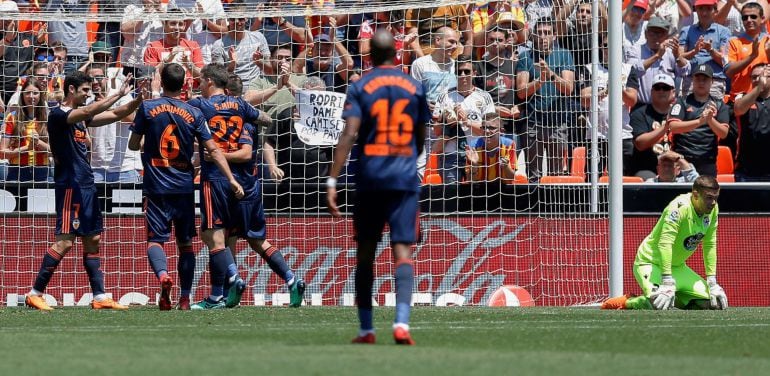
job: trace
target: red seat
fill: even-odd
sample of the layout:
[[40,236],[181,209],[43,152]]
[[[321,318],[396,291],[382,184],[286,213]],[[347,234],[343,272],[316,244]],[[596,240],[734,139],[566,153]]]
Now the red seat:
[[718,152],[716,164],[717,164],[717,174],[733,174],[734,170],[734,165],[732,153],[729,147],[725,146],[718,146]]
[[716,176],[718,182],[722,183],[726,183],[735,182],[734,174],[718,174],[717,177]]
[[439,185],[443,183],[440,175],[435,173],[431,173],[433,174],[426,175],[424,179],[424,184],[429,185]]
[[[624,184],[625,183],[643,183],[644,181],[641,177],[635,176],[623,176],[622,180]],[[609,183],[609,176],[605,175],[604,175],[599,178],[599,183]]]
[[540,184],[567,184],[584,183],[584,178],[577,176],[570,175],[562,176],[549,176],[548,175],[540,177]]
[[586,161],[586,147],[577,147],[573,149],[571,164],[570,169],[570,175],[580,177],[585,181]]

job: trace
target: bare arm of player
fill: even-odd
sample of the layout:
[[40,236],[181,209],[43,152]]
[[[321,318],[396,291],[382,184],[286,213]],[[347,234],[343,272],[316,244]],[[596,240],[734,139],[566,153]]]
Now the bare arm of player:
[[268,127],[272,125],[272,120],[268,114],[264,111],[260,111],[257,119],[255,123],[255,125],[262,127]]
[[140,93],[133,100],[126,104],[117,108],[100,113],[95,116],[89,124],[89,127],[97,127],[113,123],[131,116],[135,113],[137,109],[144,99],[149,99],[151,95],[149,89],[149,80],[142,80],[140,83]]
[[242,187],[235,179],[221,150],[217,146],[215,142],[211,139],[205,141],[204,146],[208,152],[213,162],[218,168],[227,178],[232,190],[235,194],[236,198],[240,199],[245,195]]
[[[223,153],[225,160],[230,163],[245,163],[250,161],[252,156],[252,146],[248,144],[240,144],[238,150],[233,152]],[[204,160],[208,162],[213,162],[211,155],[205,150]]]
[[[94,118],[97,115],[107,110],[123,96],[130,92],[132,86],[130,84],[133,78],[133,75],[129,73],[117,93],[106,97],[89,105],[80,107],[72,110],[67,117],[67,124],[74,124]],[[87,124],[90,126],[99,126],[97,125]]]
[[135,151],[139,151],[142,149],[143,145],[143,135],[137,134],[132,132],[130,137],[129,139],[128,146],[129,150]]
[[275,154],[275,149],[273,145],[268,142],[263,142],[263,154],[265,162],[268,167],[271,177],[278,182],[282,180],[285,175],[284,171],[278,167]]
[[[355,142],[361,122],[361,118],[352,117],[346,118],[346,123],[334,153],[333,163],[330,172],[329,180],[327,182],[327,207],[332,216],[336,217],[340,217],[341,213],[337,205],[337,197],[336,180],[340,173]],[[424,124],[422,128],[424,131]]]

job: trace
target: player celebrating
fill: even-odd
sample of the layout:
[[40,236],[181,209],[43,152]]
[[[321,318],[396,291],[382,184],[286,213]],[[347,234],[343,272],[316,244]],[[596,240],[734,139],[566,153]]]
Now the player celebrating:
[[189,105],[180,99],[184,83],[185,71],[181,65],[173,63],[163,66],[160,77],[165,96],[144,102],[136,114],[129,143],[130,150],[143,149],[142,160],[145,171],[143,185],[148,247],[147,252],[150,264],[161,284],[159,310],[171,310],[170,291],[174,283],[168,274],[167,261],[163,246],[169,239],[173,221],[179,254],[178,268],[181,291],[178,307],[183,310],[190,309],[190,299],[195,267],[195,256],[192,250],[192,239],[195,235],[194,170],[192,163],[195,138],[208,151],[211,158],[229,184],[229,188],[238,197],[242,197],[244,191],[232,175],[223,156],[212,139],[204,117],[198,109]]
[[[726,309],[728,304],[724,290],[716,283],[716,232],[718,224],[718,208],[717,201],[720,191],[719,184],[713,176],[699,176],[694,182],[692,192],[678,196],[666,207],[656,225],[639,247],[633,267],[634,276],[642,289],[644,295],[636,297],[621,296],[609,299],[602,304],[603,309],[653,309],[663,310],[675,307],[682,309]],[[707,276],[706,281],[684,263],[693,253],[702,241],[703,257]]]
[[86,126],[95,127],[113,123],[128,116],[140,105],[146,92],[146,86],[142,85],[142,94],[123,106],[109,110],[112,105],[131,91],[130,82],[133,76],[129,75],[117,92],[85,107],[92,88],[92,79],[83,72],[76,72],[64,79],[66,94],[61,106],[52,109],[48,117],[48,127],[51,151],[55,162],[54,178],[57,221],[55,232],[55,242],[45,255],[33,286],[25,300],[27,305],[36,309],[48,311],[52,310],[43,297],[43,293],[61,259],[71,250],[75,237],[81,237],[84,250],[83,261],[93,293],[92,309],[128,309],[105,295],[103,273],[100,266],[99,248],[100,236],[103,230],[103,222],[93,174],[87,153],[89,139]]
[[[202,238],[210,252],[210,268],[211,292],[209,297],[194,305],[192,309],[213,309],[236,306],[246,285],[238,276],[232,252],[226,245],[227,235],[226,231],[238,226],[236,207],[240,206],[239,200],[228,193],[223,185],[224,180],[219,172],[214,169],[206,155],[201,153],[204,157],[201,162]],[[243,149],[238,152],[242,145],[249,142],[250,136],[244,138],[244,123],[263,125],[270,123],[270,118],[255,109],[241,98],[224,95],[228,82],[228,72],[222,64],[209,64],[202,69],[200,87],[204,96],[193,99],[189,103],[202,111],[209,124],[213,139],[219,148],[231,162],[245,162],[251,159],[251,150]],[[227,301],[223,299],[224,287],[229,278],[231,286]],[[254,193],[259,194],[251,189],[248,203],[254,203]],[[258,210],[262,205],[243,208]]]
[[[246,239],[252,249],[260,255],[267,263],[273,272],[285,281],[290,292],[290,307],[299,307],[302,303],[304,293],[306,286],[304,281],[295,277],[293,271],[288,267],[282,254],[276,247],[266,240],[266,223],[262,201],[260,184],[257,173],[257,149],[253,147],[253,136],[258,133],[251,123],[244,123],[244,128],[239,141],[239,150],[224,154],[237,180],[244,187],[245,197],[231,206],[231,218],[233,222],[228,232],[227,248],[234,251],[238,237]],[[228,266],[227,282],[233,284],[230,288],[226,303],[226,307],[233,307],[238,304],[245,284],[237,279],[237,267],[234,263]],[[226,94],[238,97],[242,95],[243,87],[241,79],[236,75],[229,73]]]
[[337,205],[336,180],[352,148],[352,165],[357,192],[354,210],[354,226],[358,245],[355,283],[360,330],[353,343],[375,343],[371,300],[373,280],[373,266],[376,250],[385,222],[389,223],[395,271],[396,309],[393,335],[397,344],[414,345],[408,326],[413,285],[413,269],[410,246],[418,240],[418,203],[420,187],[416,169],[416,158],[423,147],[425,126],[431,117],[423,88],[420,83],[392,66],[396,54],[392,34],[381,29],[371,40],[371,57],[376,68],[349,87],[343,115],[347,122],[335,151],[333,164],[327,184],[328,209],[334,217],[340,217],[340,211]]

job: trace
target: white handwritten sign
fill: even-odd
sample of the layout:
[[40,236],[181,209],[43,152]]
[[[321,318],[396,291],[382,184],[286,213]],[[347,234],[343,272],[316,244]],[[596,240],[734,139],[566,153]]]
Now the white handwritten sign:
[[346,122],[341,118],[345,98],[344,94],[326,91],[308,90],[299,90],[296,94],[296,102],[299,106],[299,121],[294,123],[294,128],[300,140],[307,145],[316,146],[327,146],[336,145]]

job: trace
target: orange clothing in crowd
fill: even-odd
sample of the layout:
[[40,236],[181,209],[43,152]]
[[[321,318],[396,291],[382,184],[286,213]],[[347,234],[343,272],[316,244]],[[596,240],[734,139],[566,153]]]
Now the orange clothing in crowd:
[[[15,129],[17,121],[16,112],[11,112],[6,115],[3,132],[3,137],[8,139],[12,149],[19,148],[28,147],[32,141],[31,137],[19,136]],[[32,150],[27,152],[23,152],[9,156],[9,161],[11,165],[20,166],[29,166],[33,165],[40,166],[44,166],[49,164],[48,151],[36,151]],[[34,127],[34,125],[30,125],[30,127]]]
[[[752,82],[750,77],[752,67],[757,64],[762,63],[768,63],[768,57],[764,47],[770,37],[769,35],[763,35],[759,42],[759,54],[753,61],[742,70],[736,73],[732,78],[730,97],[733,101],[738,93],[744,93],[752,90]],[[738,37],[731,38],[728,43],[728,61],[732,62],[736,62],[744,59],[751,54],[753,41],[748,39],[745,34]]]

